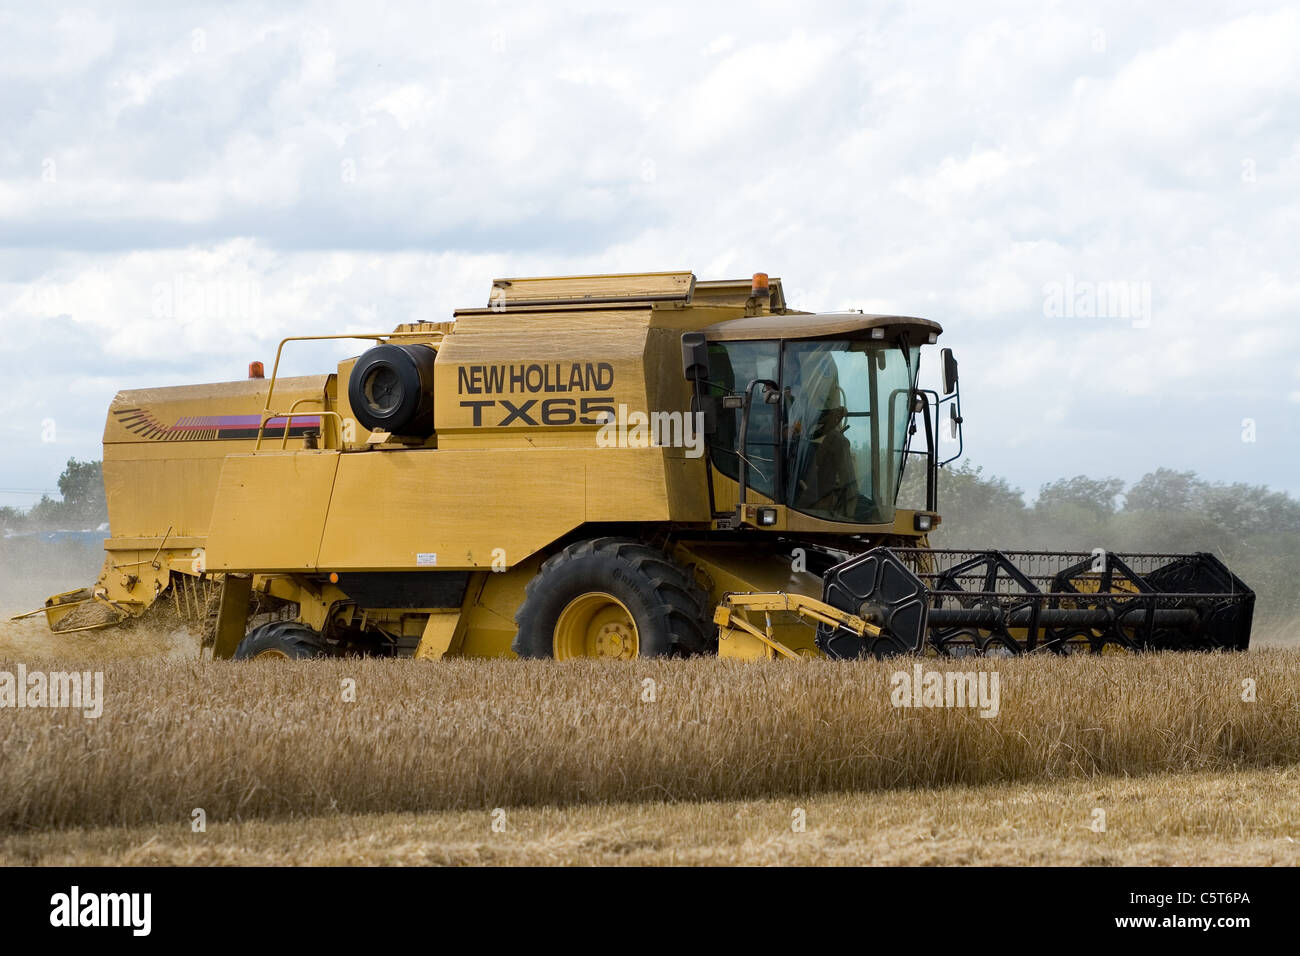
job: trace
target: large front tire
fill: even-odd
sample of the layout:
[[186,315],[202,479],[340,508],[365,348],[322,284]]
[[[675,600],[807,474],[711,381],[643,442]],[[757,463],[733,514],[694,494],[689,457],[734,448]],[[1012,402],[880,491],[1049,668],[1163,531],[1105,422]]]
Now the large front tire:
[[705,594],[689,574],[658,549],[630,539],[602,538],[575,543],[547,559],[525,589],[525,598],[514,619],[519,628],[512,646],[519,657],[569,659],[587,657],[621,659],[690,655],[711,650],[712,630]]
[[328,646],[318,633],[307,625],[292,621],[274,621],[259,626],[250,631],[237,646],[234,656],[235,660],[268,659],[281,659],[294,660],[328,656],[329,652]]

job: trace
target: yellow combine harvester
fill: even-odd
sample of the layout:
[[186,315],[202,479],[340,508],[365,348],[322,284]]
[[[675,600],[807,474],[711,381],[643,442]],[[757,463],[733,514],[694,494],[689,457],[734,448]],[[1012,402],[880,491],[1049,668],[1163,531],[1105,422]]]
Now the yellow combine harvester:
[[[214,657],[299,657],[356,653],[404,656],[633,657],[711,653],[744,658],[925,652],[948,654],[1127,648],[1245,648],[1254,596],[1212,556],[930,551],[926,534],[937,525],[938,428],[961,430],[956,361],[943,349],[943,394],[917,387],[922,347],[935,343],[942,328],[928,319],[852,312],[811,314],[787,307],[780,279],[698,282],[690,272],[496,280],[485,307],[457,310],[453,321],[404,325],[390,333],[319,337],[365,340],[370,346],[326,375],[278,379],[282,342],[269,380],[257,362],[244,382],[123,391],[113,400],[105,427],[103,465],[111,529],[103,571],[93,587],[49,598],[44,612],[54,630],[97,629],[164,608],[206,624]],[[894,507],[907,462],[926,471],[925,510]]]

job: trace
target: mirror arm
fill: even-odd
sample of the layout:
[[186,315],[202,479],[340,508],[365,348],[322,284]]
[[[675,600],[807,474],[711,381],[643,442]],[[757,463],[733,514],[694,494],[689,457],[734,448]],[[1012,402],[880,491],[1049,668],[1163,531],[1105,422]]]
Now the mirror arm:
[[778,390],[776,383],[763,379],[754,379],[745,387],[740,427],[738,431],[736,452],[738,460],[739,504],[744,505],[747,500],[748,478],[747,436],[749,421],[749,416],[754,386],[761,384]]
[[929,411],[929,403],[925,400],[923,395],[917,395],[924,403],[922,414],[924,422],[927,450],[926,489],[926,510],[930,512],[937,512],[937,450],[936,433],[938,425],[938,405],[935,406],[935,422],[933,428]]

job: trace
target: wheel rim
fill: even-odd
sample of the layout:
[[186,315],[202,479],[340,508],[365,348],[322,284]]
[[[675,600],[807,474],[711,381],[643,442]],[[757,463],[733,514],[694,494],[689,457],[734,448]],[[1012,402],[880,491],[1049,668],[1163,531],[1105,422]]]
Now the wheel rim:
[[638,655],[639,644],[636,624],[625,604],[606,592],[591,592],[580,596],[569,602],[559,615],[554,630],[554,657],[559,660],[581,658],[632,659]]
[[253,656],[253,660],[262,659],[274,659],[291,660],[290,656],[284,651],[279,649],[271,648],[260,652]]
[[1119,656],[1131,654],[1131,649],[1119,642],[1114,640],[1107,640],[1096,647],[1095,654],[1103,656]]

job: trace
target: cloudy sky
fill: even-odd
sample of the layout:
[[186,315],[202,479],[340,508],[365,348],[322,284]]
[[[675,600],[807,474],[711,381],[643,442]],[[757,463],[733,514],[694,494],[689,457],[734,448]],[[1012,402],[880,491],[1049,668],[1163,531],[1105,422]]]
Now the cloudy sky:
[[[961,360],[967,456],[1030,492],[1046,480],[1080,473],[1136,478],[1159,465],[1194,470],[1215,480],[1259,482],[1300,495],[1300,6],[1277,3],[1049,3],[709,4],[271,4],[178,8],[167,3],[76,8],[45,3],[0,13],[0,482],[0,504],[26,505],[54,483],[67,457],[96,457],[106,406],[117,388],[239,378],[285,334],[383,329],[485,302],[494,276],[692,269],[700,279],[779,274],[797,308],[913,313],[939,320]],[[290,371],[321,371],[341,350],[302,351]]]

